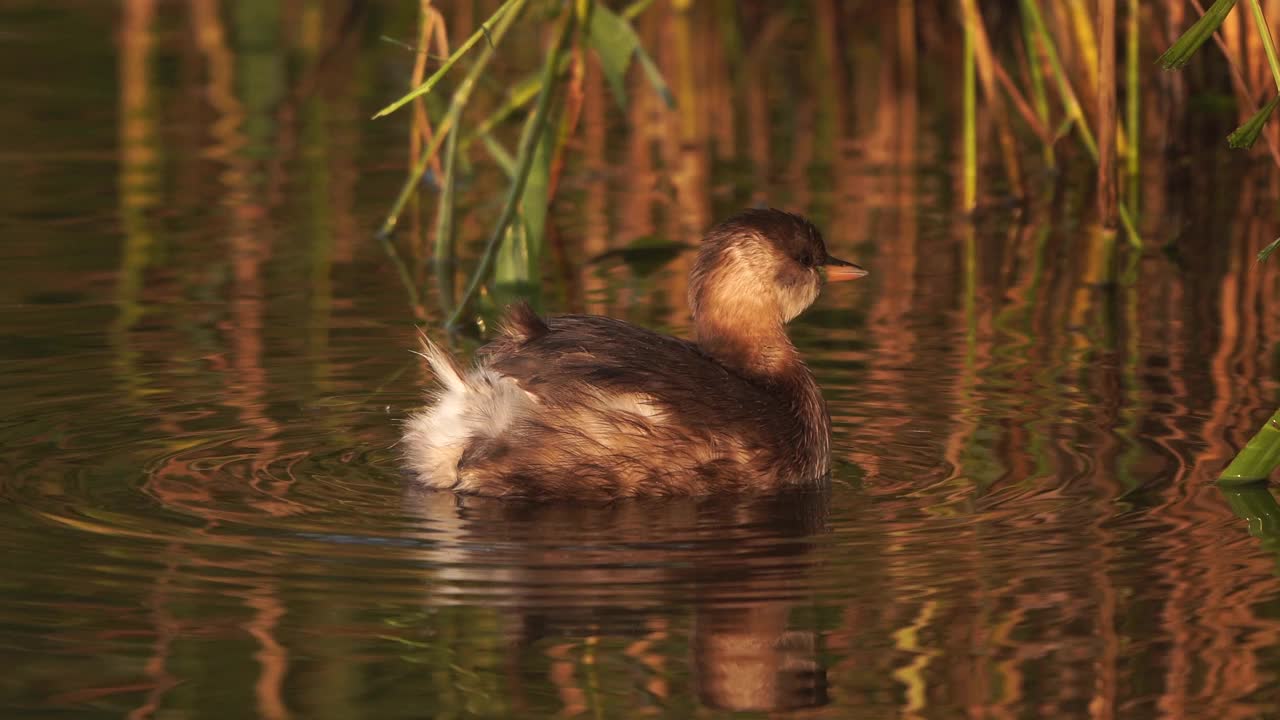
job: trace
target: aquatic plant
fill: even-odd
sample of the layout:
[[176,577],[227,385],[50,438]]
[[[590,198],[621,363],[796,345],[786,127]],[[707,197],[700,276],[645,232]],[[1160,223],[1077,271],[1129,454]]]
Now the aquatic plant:
[[[646,0],[613,10],[598,0],[503,0],[492,4],[489,16],[450,52],[443,18],[428,0],[422,0],[412,88],[378,113],[378,117],[412,107],[410,170],[377,236],[393,262],[419,319],[425,319],[427,302],[437,301],[451,328],[460,328],[482,311],[522,296],[539,301],[548,256],[555,255],[562,281],[570,276],[567,252],[546,222],[575,139],[584,105],[593,114],[601,92],[584,90],[584,76],[598,67],[608,91],[624,109],[637,103],[628,96],[627,71],[636,66],[669,108],[675,99],[630,21],[652,4]],[[989,133],[1011,197],[1020,201],[1044,190],[1034,186],[1082,152],[1096,173],[1097,217],[1105,231],[1098,261],[1102,280],[1117,277],[1113,231],[1120,228],[1131,247],[1141,249],[1139,201],[1143,106],[1162,96],[1153,82],[1182,83],[1159,77],[1156,63],[1142,62],[1143,33],[1159,46],[1168,42],[1164,28],[1185,26],[1181,6],[1143,8],[1136,0],[1105,0],[1093,16],[1073,0],[1023,0],[1000,8],[968,0],[916,10],[913,2],[897,8],[902,71],[916,77],[916,55],[922,48],[935,58],[961,58],[961,90],[951,97],[960,104],[961,131],[957,151],[958,200],[966,213],[1006,198],[984,196],[984,136]],[[748,95],[746,136],[753,165],[768,165],[767,103],[758,89],[764,51],[779,34],[799,29],[806,12],[802,4],[761,14],[756,39],[744,36],[749,14],[731,2],[696,8],[705,22],[699,53],[720,55],[729,79]],[[1263,67],[1263,54],[1280,84],[1261,0],[1249,0],[1261,43],[1245,44],[1228,32],[1215,33],[1235,3],[1215,3],[1161,58],[1180,67],[1210,38],[1219,44],[1233,73],[1231,89],[1241,109],[1256,108],[1247,71]],[[475,213],[458,218],[459,177],[472,178],[477,151],[483,152],[503,183],[482,240],[475,236]],[[823,138],[846,123],[840,62],[852,62],[820,47],[814,64],[834,97],[823,96],[816,127]],[[515,82],[494,82],[499,57],[522,54],[509,37],[532,33],[547,38],[537,67]],[[697,88],[687,39],[673,38],[679,50],[664,58],[677,78],[682,107],[702,106],[698,93],[721,94],[726,88]],[[1257,111],[1231,136],[1234,144],[1249,144],[1263,136],[1280,167],[1280,149],[1265,122],[1278,100]],[[682,110],[667,132],[706,134],[697,125],[727,125],[730,143],[738,120],[709,119],[705,107]],[[431,196],[430,231],[418,231],[418,215],[408,239],[392,237],[408,206]],[[964,30],[961,48],[931,46],[925,39],[956,23]],[[687,18],[695,15],[693,3],[673,0],[653,10]],[[866,10],[834,12],[821,2],[811,8],[836,24]],[[903,94],[919,91],[913,80],[895,90]],[[586,257],[595,257],[612,248],[593,246]]]
[[[404,210],[443,147],[443,163],[439,168],[433,263],[439,301],[452,329],[471,316],[475,301],[489,282],[492,292],[513,297],[536,294],[546,234],[547,210],[554,196],[561,157],[581,107],[584,53],[593,50],[617,101],[625,106],[627,100],[623,78],[634,61],[640,65],[656,91],[672,106],[674,100],[654,62],[645,51],[629,21],[652,2],[640,0],[617,14],[596,0],[577,0],[573,2],[532,3],[528,0],[505,0],[427,79],[376,113],[375,118],[390,114],[432,93],[473,48],[480,47],[462,80],[457,83],[427,145],[417,158],[377,235],[394,263],[419,317],[425,313],[417,281],[397,250],[391,236]],[[460,297],[455,298],[454,276],[457,265],[454,219],[459,153],[478,139],[508,177],[507,191],[487,240]],[[554,37],[539,72],[514,86],[498,109],[468,130],[462,121],[473,93],[509,31],[532,6],[537,5],[544,22],[554,27]],[[520,111],[526,113],[514,156],[507,152],[492,130]],[[424,27],[439,14],[424,1],[421,10]],[[428,34],[424,28],[417,49],[421,57],[427,53]]]
[[1235,486],[1265,481],[1274,470],[1280,466],[1280,410],[1279,408],[1223,471],[1219,478],[1219,484]]
[[[1183,67],[1191,57],[1223,25],[1238,0],[1217,0],[1168,50],[1160,56],[1159,61],[1166,69],[1177,69]],[[1280,99],[1280,94],[1264,105],[1227,137],[1232,148],[1250,148],[1257,140],[1265,123],[1272,115]],[[1272,36],[1259,0],[1247,0],[1250,7],[1253,26],[1264,50],[1267,63],[1278,91],[1280,91],[1280,64]],[[1252,97],[1245,96],[1241,99],[1252,105]]]
[[[1069,133],[1074,135],[1097,169],[1098,218],[1108,228],[1119,222],[1133,246],[1141,247],[1137,226],[1137,188],[1142,126],[1141,39],[1143,10],[1135,0],[1123,4],[1123,29],[1116,0],[1103,0],[1093,18],[1074,0],[1019,0],[1017,7],[1022,33],[996,35],[1013,48],[1004,52],[990,47],[981,10],[970,0],[958,0],[959,15],[964,31],[962,102],[963,106],[962,203],[967,211],[978,206],[976,154],[973,135],[979,108],[970,82],[971,64],[976,63],[986,106],[996,130],[1002,158],[1009,158],[1007,117],[1021,118],[1041,144],[1047,166],[1056,164],[1054,146]],[[1232,48],[1217,34],[1238,0],[1218,0],[1159,57],[1159,65],[1170,70],[1184,67],[1200,47],[1213,38],[1233,72],[1232,91],[1239,106],[1250,115],[1227,137],[1230,147],[1249,148],[1258,140],[1280,101],[1280,95],[1259,106],[1255,101],[1256,91],[1238,65],[1268,66],[1280,91],[1280,64],[1261,0],[1247,0],[1258,44],[1236,41]],[[1006,159],[1006,175],[1014,193],[1021,194],[1021,172]],[[1160,20],[1176,25],[1182,13],[1171,6]],[[1129,178],[1125,202],[1119,202],[1121,171]],[[1006,115],[998,87],[1004,91],[1017,113]],[[1064,117],[1055,123],[1048,91],[1054,89],[1057,109]],[[1280,152],[1273,137],[1267,136],[1273,158],[1280,167]],[[1117,61],[1117,38],[1124,35],[1124,63]],[[1020,74],[1031,90],[1024,94],[1012,78]],[[1122,89],[1125,95],[1122,114],[1117,98]],[[1161,10],[1153,7],[1147,16],[1155,20]]]

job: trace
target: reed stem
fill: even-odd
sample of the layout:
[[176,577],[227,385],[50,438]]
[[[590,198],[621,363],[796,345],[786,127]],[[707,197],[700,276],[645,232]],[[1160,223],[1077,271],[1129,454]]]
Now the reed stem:
[[1277,53],[1273,39],[1259,0],[1249,0],[1250,6],[1257,31],[1262,41],[1264,50],[1277,90],[1280,91],[1280,61],[1277,57]]
[[1131,213],[1137,214],[1139,206],[1138,179],[1140,172],[1140,154],[1141,138],[1140,115],[1140,9],[1139,0],[1128,0],[1126,63],[1126,126],[1129,143],[1126,158],[1126,174],[1129,181],[1128,205]]
[[397,100],[378,111],[372,118],[383,117],[398,109],[416,98],[429,92],[458,61],[466,53],[482,38],[488,38],[490,49],[497,44],[496,25],[501,21],[518,13],[526,0],[506,0],[462,45],[449,56],[435,73],[419,86]]
[[1269,488],[1254,485],[1235,488],[1222,488],[1223,495],[1233,512],[1240,518],[1246,521],[1246,526],[1250,535],[1259,539],[1263,548],[1274,553],[1280,552],[1280,506]]
[[389,235],[379,234],[378,239],[396,270],[397,275],[405,289],[415,315],[421,319],[424,314],[424,309],[420,299],[416,284],[409,269],[392,242]]
[[1115,40],[1116,0],[1098,0],[1099,26],[1097,97],[1099,154],[1097,172],[1097,209],[1100,222],[1106,227],[1114,229],[1117,209],[1116,156],[1117,105],[1116,100],[1116,53]]
[[1009,116],[1005,111],[1004,100],[1000,92],[995,68],[998,63],[994,55],[978,5],[976,0],[961,0],[965,24],[971,31],[978,78],[981,82],[983,94],[988,112],[994,121],[1009,181],[1015,196],[1023,197],[1025,193],[1018,149],[1013,128]]
[[489,33],[491,39],[455,91],[445,116],[436,128],[432,141],[424,151],[406,179],[397,198],[378,232],[379,237],[389,237],[398,222],[399,217],[425,173],[427,167],[469,102],[471,94],[478,83],[479,78],[495,54],[496,47],[520,13],[527,0],[515,0],[517,4],[501,17]]
[[1058,54],[1052,37],[1046,29],[1037,0],[1021,0],[1021,6],[1031,24],[1033,31],[1043,48],[1055,76],[1061,99],[1069,117],[1075,125],[1091,157],[1097,162],[1098,156],[1098,148],[1072,85]]
[[967,21],[964,25],[963,38],[963,184],[962,196],[963,206],[966,212],[971,212],[976,208],[977,162],[976,125],[976,99],[974,30]]
[[446,315],[451,312],[455,288],[456,250],[454,223],[456,176],[455,168],[458,152],[460,129],[455,127],[449,132],[444,151],[444,162],[440,193],[437,205],[434,248],[432,259],[437,285],[437,294],[442,311]]
[[1218,480],[1219,484],[1227,486],[1243,485],[1265,481],[1280,463],[1280,408],[1273,415],[1239,452],[1222,472]]
[[447,323],[453,329],[468,309],[483,282],[487,279],[492,269],[496,252],[514,217],[530,174],[536,149],[546,128],[551,100],[555,84],[554,77],[562,56],[575,27],[576,13],[567,9],[556,42],[548,53],[542,72],[542,83],[533,112],[522,133],[518,147],[516,173],[508,189],[503,208],[483,251],[479,262],[464,293]]
[[1046,167],[1052,169],[1055,165],[1054,140],[1052,134],[1048,131],[1050,114],[1037,40],[1028,13],[1022,12],[1023,43],[1025,46],[1026,60],[1032,88],[1032,101],[1041,125],[1046,129],[1043,141],[1043,149]]

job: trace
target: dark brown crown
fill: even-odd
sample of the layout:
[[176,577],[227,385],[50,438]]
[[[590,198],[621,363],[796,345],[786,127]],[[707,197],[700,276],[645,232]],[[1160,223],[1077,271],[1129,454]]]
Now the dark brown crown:
[[820,232],[812,223],[799,215],[771,208],[746,210],[722,222],[708,233],[708,239],[728,239],[741,234],[755,234],[769,241],[789,257],[806,267],[816,267],[824,264],[827,259],[826,247]]

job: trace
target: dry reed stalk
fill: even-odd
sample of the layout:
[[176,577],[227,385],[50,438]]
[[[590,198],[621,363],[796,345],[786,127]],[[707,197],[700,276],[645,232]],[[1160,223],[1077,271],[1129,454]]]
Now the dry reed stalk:
[[[705,106],[706,96],[701,93],[704,66],[695,50],[707,45],[697,33],[699,17],[709,17],[688,0],[674,0],[673,7],[677,10],[667,18],[667,59],[675,64],[673,85],[678,100],[674,119],[676,132],[667,133],[663,148],[667,167],[672,168],[671,181],[675,192],[673,210],[667,217],[670,237],[684,239],[691,244],[699,243],[703,229],[711,223],[712,207],[709,193],[710,155],[708,147],[709,125],[704,118],[710,115]],[[693,254],[681,253],[668,264],[669,273],[664,284],[671,297],[684,297],[688,291],[687,278],[693,262]],[[681,313],[681,321],[689,319],[689,315]],[[702,23],[701,27],[709,29],[710,25]]]
[[[1093,4],[1079,0],[1065,0],[1062,4],[1067,15],[1075,42],[1075,56],[1078,61],[1076,76],[1080,78],[1082,86],[1081,92],[1083,96],[1095,95],[1099,91],[1101,62],[1098,39],[1095,35],[1090,9]],[[1102,0],[1098,0],[1100,10]]]
[[[773,56],[772,51],[786,30],[787,18],[782,14],[771,14],[755,37],[753,46],[745,51],[741,74],[745,95],[746,145],[752,166],[753,182],[758,192],[762,192],[768,182],[771,148],[768,99],[764,87],[757,79],[765,75],[765,69]],[[763,197],[755,197],[752,201],[761,201]]]
[[[1280,91],[1280,62],[1270,28],[1271,22],[1263,5],[1263,0],[1249,0],[1249,5],[1252,12],[1256,31],[1254,35],[1261,43],[1266,63],[1266,67],[1270,72],[1277,90]],[[1280,133],[1274,122],[1263,127],[1263,132],[1268,138],[1268,142],[1273,142]],[[1260,79],[1258,84],[1265,84],[1265,79]]]
[[[1056,5],[1049,6],[1063,27],[1052,28],[1062,54],[1063,63],[1071,75],[1071,84],[1079,88],[1079,97],[1084,99],[1082,116],[1095,121],[1100,110],[1096,103],[1100,87],[1100,73],[1099,40],[1095,31],[1091,11],[1099,6],[1085,0],[1062,0]],[[1128,140],[1124,126],[1117,124],[1114,128],[1117,153],[1126,153]]]
[[1053,145],[1055,139],[1049,125],[1050,115],[1044,77],[1044,67],[1045,60],[1039,47],[1031,22],[1024,12],[1022,18],[1022,32],[1014,37],[1014,48],[1019,66],[1026,70],[1036,117],[1040,125],[1045,167],[1054,168],[1056,160]]
[[977,160],[976,131],[975,45],[974,40],[975,31],[971,23],[965,21],[963,31],[962,76],[963,126],[962,135],[962,199],[963,207],[966,212],[972,212],[976,206]]
[[[898,47],[901,71],[899,79],[905,87],[914,90],[918,63],[915,33],[916,15],[915,0],[898,0],[897,4],[898,12],[897,22],[898,38]],[[914,102],[914,93],[911,98]]]
[[[914,191],[916,145],[918,141],[917,126],[918,84],[918,62],[916,42],[916,25],[917,11],[914,0],[899,0],[897,21],[898,41],[898,84],[904,91],[897,106],[899,135],[897,166],[902,169],[899,191],[905,196],[906,207],[911,207]],[[915,216],[908,213],[913,222]],[[910,232],[914,238],[914,226]],[[900,232],[899,241],[903,240]]]
[[995,124],[1009,181],[1015,196],[1022,197],[1025,193],[1019,158],[1019,151],[1012,126],[1004,107],[1003,99],[997,84],[995,67],[999,64],[994,56],[976,0],[961,0],[966,27],[971,28],[974,55],[985,101]]
[[1035,110],[1030,105],[1001,63],[996,62],[991,66],[997,80],[1009,96],[1015,109],[1036,135],[1044,144],[1050,145],[1054,142],[1051,132],[1041,121]]
[[[419,0],[419,33],[410,84],[411,89],[422,83],[433,44],[440,57],[447,57],[449,53],[445,19],[441,13],[431,5],[432,0]],[[434,131],[422,97],[418,97],[413,103],[410,127],[408,167],[414,167],[418,163],[424,146],[431,147]],[[421,231],[421,218],[415,213],[410,236],[410,249],[415,259],[412,281],[419,286],[423,283],[427,257],[426,238]],[[443,172],[438,156],[430,158],[429,167],[436,178],[443,178]],[[415,311],[423,311],[422,307],[415,304]]]
[[[554,205],[563,171],[569,140],[577,133],[585,100],[586,51],[584,47],[578,45],[573,50],[569,71],[569,79],[566,85],[563,113],[548,172],[548,187],[546,201],[549,208]],[[570,301],[578,294],[577,279],[564,235],[557,231],[549,215],[544,221],[544,234],[567,297]]]
[[561,125],[550,165],[549,178],[548,202],[553,202],[562,176],[568,140],[577,132],[585,99],[584,89],[586,58],[585,48],[579,46],[574,49],[570,66]]
[[1115,226],[1117,210],[1116,157],[1117,105],[1116,100],[1116,49],[1115,44],[1116,0],[1098,0],[1100,46],[1097,84],[1098,132],[1099,149],[1097,203],[1099,218],[1105,227],[1111,228]]
[[1038,0],[1022,0],[1022,8],[1031,24],[1033,33],[1049,64],[1058,87],[1060,100],[1069,117],[1073,122],[1091,158],[1097,158],[1097,145],[1084,112],[1066,69],[1057,50],[1057,45],[1045,24]]
[[1136,216],[1139,208],[1137,179],[1140,172],[1140,149],[1141,143],[1140,104],[1140,7],[1139,0],[1129,0],[1126,30],[1126,123],[1129,145],[1126,155],[1126,173],[1130,183],[1129,200],[1131,212]]
[[[440,57],[448,57],[450,53],[444,16],[431,5],[432,0],[419,0],[420,27],[414,64],[410,82],[410,89],[419,86],[424,80],[427,59],[431,56],[432,45]],[[430,145],[433,137],[433,131],[425,106],[423,96],[414,99],[410,136],[409,163],[411,167],[418,162],[423,145]],[[430,168],[437,177],[442,173],[438,157],[430,159]]]

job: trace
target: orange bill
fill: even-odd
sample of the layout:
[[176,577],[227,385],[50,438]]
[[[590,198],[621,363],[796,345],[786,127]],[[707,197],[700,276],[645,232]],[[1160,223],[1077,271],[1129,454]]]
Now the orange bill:
[[839,282],[858,279],[867,275],[868,271],[858,265],[832,257],[828,257],[824,263],[827,282]]

